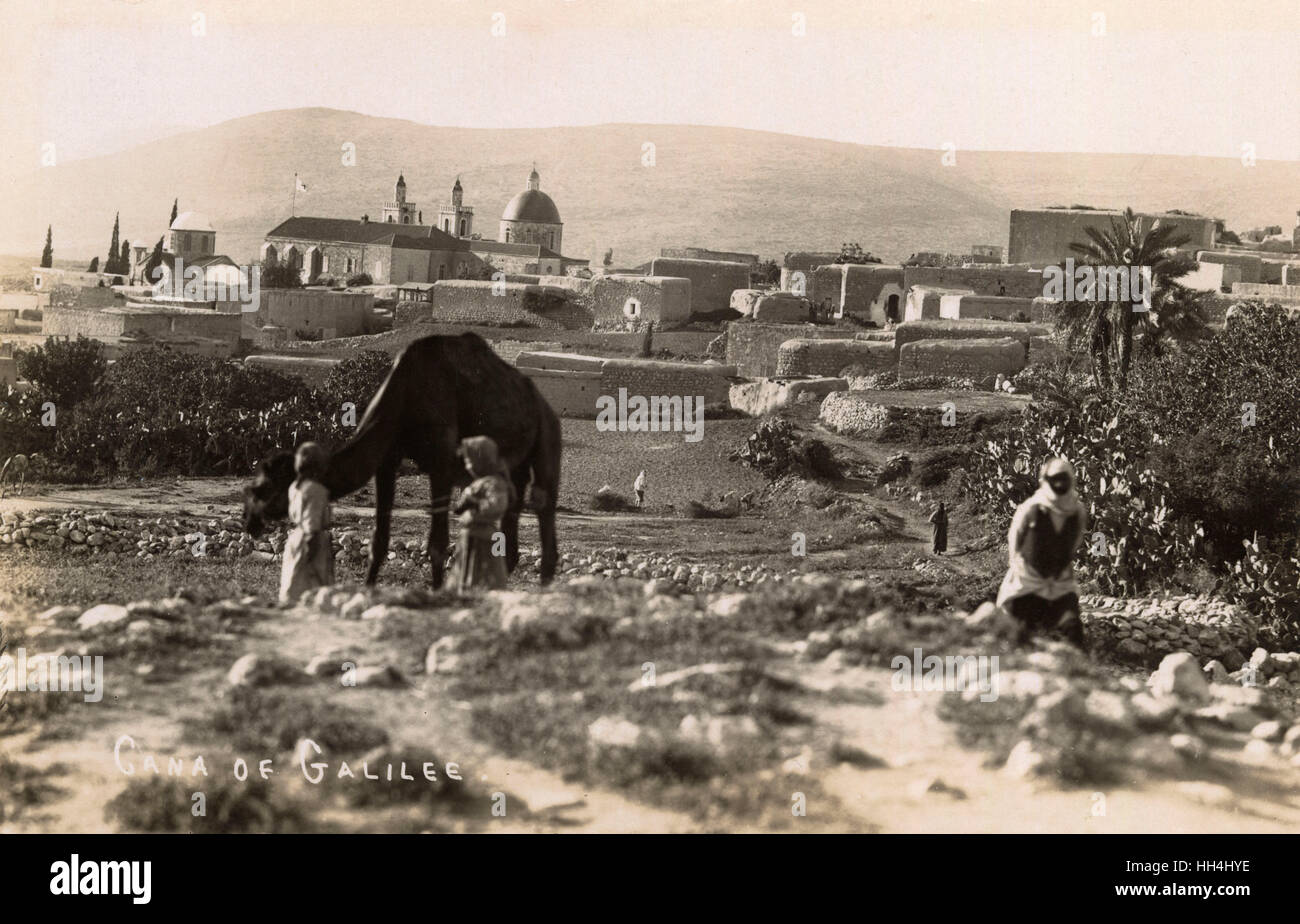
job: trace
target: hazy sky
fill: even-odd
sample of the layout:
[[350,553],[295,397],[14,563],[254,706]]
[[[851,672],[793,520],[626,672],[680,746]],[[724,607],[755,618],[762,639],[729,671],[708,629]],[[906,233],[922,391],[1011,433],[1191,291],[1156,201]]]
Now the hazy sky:
[[1,0],[0,70],[6,88],[0,111],[10,144],[2,146],[9,168],[35,167],[41,142],[54,141],[61,160],[103,153],[183,127],[198,127],[269,109],[324,106],[439,125],[509,127],[645,122],[729,125],[871,144],[929,148],[1119,152],[1240,156],[1243,143],[1253,143],[1260,159],[1300,160],[1300,0],[560,0],[239,0]]

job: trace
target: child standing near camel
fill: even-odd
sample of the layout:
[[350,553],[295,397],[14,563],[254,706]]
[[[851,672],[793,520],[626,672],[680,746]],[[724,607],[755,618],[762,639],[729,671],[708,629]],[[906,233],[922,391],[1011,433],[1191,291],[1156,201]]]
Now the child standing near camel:
[[281,603],[295,603],[304,591],[330,585],[334,583],[334,565],[328,490],[322,482],[326,467],[326,454],[319,444],[307,441],[298,448],[295,458],[295,470],[298,477],[290,487],[288,514],[292,529],[285,544],[280,591]]
[[499,531],[501,518],[513,501],[513,487],[499,458],[497,444],[489,437],[479,436],[461,440],[461,452],[467,470],[474,479],[462,493],[455,506],[460,526],[455,558],[447,579],[447,587],[463,593],[471,588],[498,589],[506,586],[507,578],[504,555],[493,554],[494,537]]

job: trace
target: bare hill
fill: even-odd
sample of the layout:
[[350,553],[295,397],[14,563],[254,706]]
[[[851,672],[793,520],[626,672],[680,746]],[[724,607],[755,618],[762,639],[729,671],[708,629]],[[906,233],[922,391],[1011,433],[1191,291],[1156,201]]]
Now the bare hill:
[[[1289,229],[1298,202],[1285,200],[1284,190],[1300,190],[1300,162],[1265,162],[1247,169],[1238,160],[1164,156],[958,152],[956,166],[942,167],[940,151],[872,147],[730,128],[644,125],[508,130],[444,128],[329,109],[299,109],[263,113],[141,144],[114,154],[38,170],[0,193],[5,220],[0,230],[0,252],[38,254],[47,224],[52,224],[60,257],[104,256],[115,211],[121,210],[123,237],[153,243],[163,231],[173,199],[210,217],[219,233],[218,249],[242,260],[253,259],[264,233],[289,215],[295,170],[310,188],[297,199],[297,214],[376,217],[400,171],[429,222],[459,174],[480,234],[495,239],[499,215],[536,160],[544,189],[555,198],[565,222],[565,254],[598,260],[608,246],[623,266],[655,255],[661,246],[697,245],[778,255],[786,250],[835,248],[851,240],[889,259],[901,259],[918,250],[965,250],[974,242],[1006,244],[1010,208],[1078,204],[1149,209],[1182,208],[1222,216],[1232,228],[1278,223]],[[356,166],[343,166],[343,145],[356,144]],[[654,166],[642,165],[646,142],[654,144]]]

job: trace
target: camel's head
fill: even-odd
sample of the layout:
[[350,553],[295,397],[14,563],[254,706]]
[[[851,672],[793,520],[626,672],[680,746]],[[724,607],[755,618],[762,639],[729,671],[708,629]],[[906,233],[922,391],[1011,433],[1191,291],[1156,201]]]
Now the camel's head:
[[292,453],[281,451],[270,456],[257,465],[252,483],[244,487],[244,530],[255,538],[263,533],[266,523],[284,519],[288,514],[288,491],[295,478],[294,457]]

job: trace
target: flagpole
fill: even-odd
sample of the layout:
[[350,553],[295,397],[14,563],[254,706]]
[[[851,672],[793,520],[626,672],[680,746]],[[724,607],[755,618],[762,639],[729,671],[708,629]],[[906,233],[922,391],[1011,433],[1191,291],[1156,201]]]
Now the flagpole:
[[295,171],[294,180],[294,187],[291,208],[291,217],[296,217],[296,194],[298,183],[298,175]]

